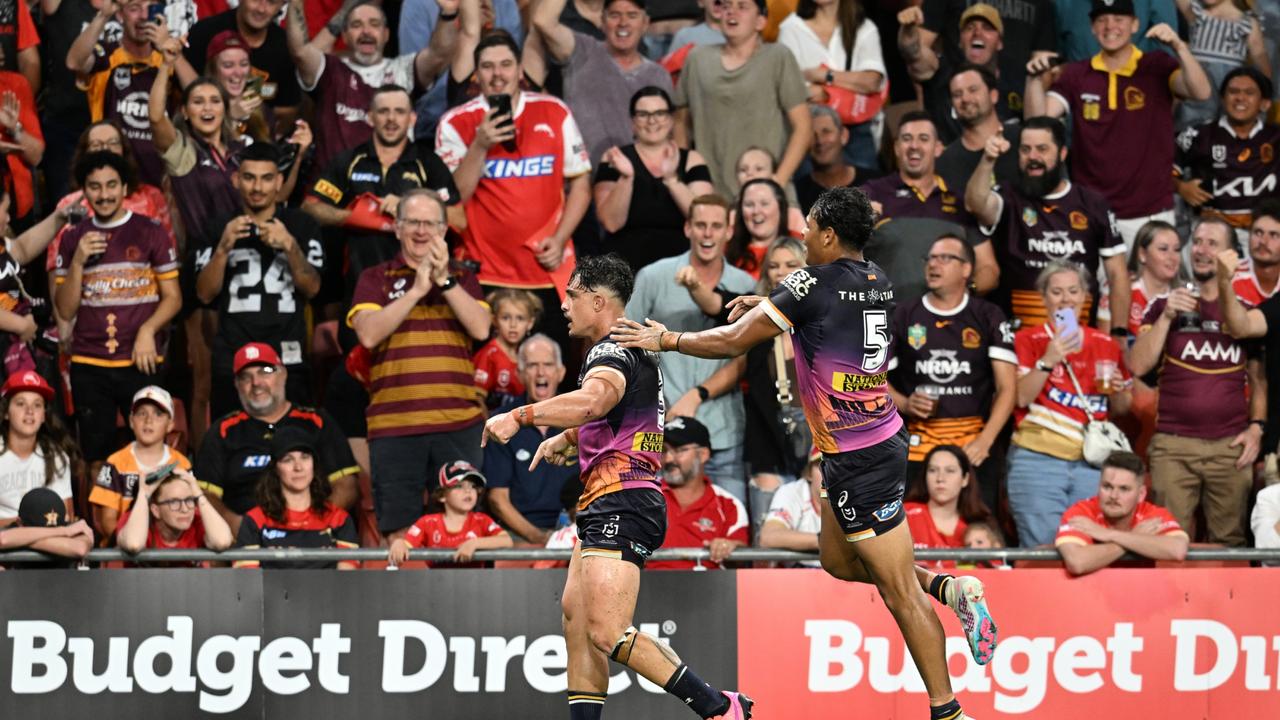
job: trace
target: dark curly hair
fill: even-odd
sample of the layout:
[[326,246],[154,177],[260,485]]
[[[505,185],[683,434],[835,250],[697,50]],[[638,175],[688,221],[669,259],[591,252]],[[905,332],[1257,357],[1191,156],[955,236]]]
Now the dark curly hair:
[[[54,410],[52,402],[46,402],[46,411],[45,418],[36,435],[36,446],[45,461],[44,466],[45,486],[51,485],[58,474],[78,468],[81,456],[78,446],[69,430]],[[8,417],[8,410],[13,396],[0,398],[0,454],[7,449],[11,427]]]
[[[279,461],[273,458],[259,480],[256,490],[257,500],[265,515],[278,522],[285,522],[286,503],[283,495],[282,484],[277,471]],[[313,475],[309,488],[311,500],[311,511],[323,514],[327,501],[331,494],[331,487],[327,473],[321,465],[318,457],[313,454]]]
[[89,174],[103,168],[111,168],[117,172],[123,184],[132,192],[137,186],[135,168],[130,166],[122,156],[110,151],[94,151],[85,154],[79,158],[73,170],[74,179],[77,186],[83,188]]
[[610,253],[605,255],[584,257],[579,258],[570,282],[576,279],[583,288],[593,291],[607,289],[617,296],[624,305],[629,301],[634,288],[634,276],[629,264],[616,253]]
[[847,187],[836,187],[823,192],[815,202],[810,211],[816,226],[819,230],[830,228],[834,231],[841,245],[847,249],[861,252],[869,241],[874,225],[874,211],[866,195],[860,189]]

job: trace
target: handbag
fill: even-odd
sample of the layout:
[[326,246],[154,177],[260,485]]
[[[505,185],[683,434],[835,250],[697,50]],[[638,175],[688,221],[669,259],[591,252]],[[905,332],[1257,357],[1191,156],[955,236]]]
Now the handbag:
[[776,376],[775,385],[779,410],[779,420],[785,435],[783,446],[788,456],[786,464],[788,468],[798,469],[803,468],[809,456],[813,443],[811,431],[804,415],[803,408],[791,405],[794,398],[791,392],[783,344],[784,336],[774,337],[773,346],[773,358]]
[[1086,462],[1093,467],[1101,468],[1111,453],[1118,451],[1131,451],[1131,445],[1126,435],[1114,424],[1109,421],[1096,419],[1088,406],[1086,397],[1069,363],[1064,360],[1063,364],[1081,402],[1085,403],[1086,423],[1084,434],[1083,455]]
[[[842,123],[847,126],[862,124],[875,118],[888,100],[889,83],[886,77],[882,82],[880,91],[873,94],[862,94],[831,83],[824,84],[826,99],[824,104],[836,111]],[[847,51],[844,70],[848,72],[851,68],[852,58],[852,51]]]

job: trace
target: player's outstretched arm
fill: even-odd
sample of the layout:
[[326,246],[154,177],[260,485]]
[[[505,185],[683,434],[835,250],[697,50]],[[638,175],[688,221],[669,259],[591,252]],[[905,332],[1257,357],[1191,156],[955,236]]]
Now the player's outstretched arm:
[[758,305],[749,310],[740,321],[701,332],[682,332],[670,331],[661,323],[648,319],[644,325],[625,318],[620,319],[611,330],[611,338],[623,347],[644,349],[655,352],[675,351],[690,356],[705,358],[728,358],[742,355],[753,346],[777,336],[781,331]]
[[584,380],[580,389],[536,403],[522,406],[511,411],[493,416],[486,422],[482,443],[482,448],[491,438],[505,444],[523,426],[545,426],[574,428],[605,416],[622,399],[626,386],[626,380],[620,372],[607,367],[594,369]]

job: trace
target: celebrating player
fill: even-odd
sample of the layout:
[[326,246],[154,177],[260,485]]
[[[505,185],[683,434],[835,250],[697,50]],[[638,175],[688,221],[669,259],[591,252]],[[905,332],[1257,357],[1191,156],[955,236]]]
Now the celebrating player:
[[562,309],[568,321],[570,335],[594,341],[584,364],[578,390],[497,415],[486,422],[484,438],[506,443],[523,426],[539,425],[571,428],[540,443],[530,469],[543,459],[560,465],[576,451],[585,488],[578,504],[577,525],[580,542],[572,557],[562,600],[564,633],[568,650],[568,695],[571,720],[599,720],[609,681],[608,659],[628,667],[677,697],[703,718],[750,719],[752,701],[740,693],[716,690],[696,676],[667,645],[631,626],[644,560],[664,542],[667,515],[657,476],[662,462],[664,415],[661,372],[653,355],[637,349],[624,349],[607,336],[622,316],[635,284],[631,269],[621,257],[612,255],[581,259],[571,277]]
[[942,626],[918,588],[951,607],[961,619],[974,658],[982,665],[990,661],[996,642],[996,627],[985,607],[983,586],[976,578],[935,575],[914,565],[912,542],[902,508],[907,449],[905,428],[888,391],[887,372],[893,287],[881,268],[863,259],[862,250],[871,235],[873,212],[867,197],[857,189],[837,188],[822,194],[811,209],[804,238],[809,266],[790,273],[768,298],[746,296],[732,301],[731,324],[697,333],[672,332],[648,319],[645,326],[625,318],[615,325],[611,336],[622,348],[680,352],[697,357],[732,357],[785,331],[793,334],[798,383],[816,447],[823,452],[824,486],[829,502],[823,505],[820,555],[824,569],[838,579],[875,583],[899,626],[929,693],[932,720],[958,720],[965,717],[950,687]]

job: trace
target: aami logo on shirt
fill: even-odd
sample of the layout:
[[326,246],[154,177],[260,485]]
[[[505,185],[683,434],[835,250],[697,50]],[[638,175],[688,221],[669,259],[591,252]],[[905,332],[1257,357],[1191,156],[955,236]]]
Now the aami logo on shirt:
[[497,159],[487,160],[485,164],[485,177],[497,179],[517,178],[547,176],[555,173],[555,155],[541,155],[526,158],[508,159]]
[[657,432],[638,432],[633,437],[632,451],[643,452],[661,453],[664,449],[664,437],[663,433]]
[[270,459],[270,455],[248,455],[243,462],[243,467],[248,468],[265,468],[269,463]]
[[1220,343],[1211,341],[1206,339],[1199,347],[1194,341],[1188,342],[1183,348],[1179,359],[1184,361],[1188,360],[1222,362],[1237,364],[1241,363],[1241,350],[1239,345],[1224,346]]
[[887,373],[879,373],[871,375],[854,374],[839,372],[833,372],[832,388],[838,392],[849,393],[864,390],[878,388],[887,383]]

